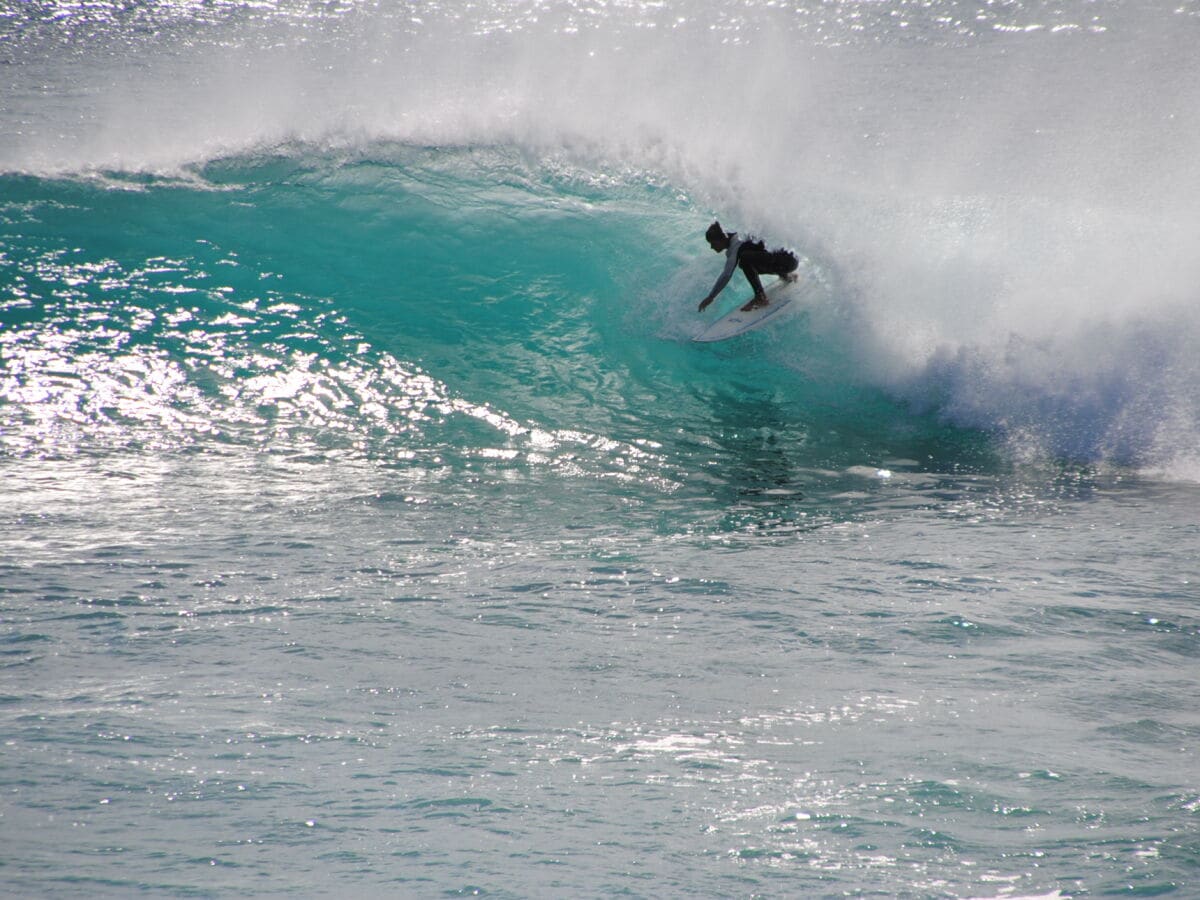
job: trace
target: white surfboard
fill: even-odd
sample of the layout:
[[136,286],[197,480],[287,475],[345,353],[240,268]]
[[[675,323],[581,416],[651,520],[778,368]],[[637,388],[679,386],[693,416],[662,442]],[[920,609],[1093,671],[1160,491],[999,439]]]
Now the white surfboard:
[[723,316],[692,339],[697,342],[712,342],[725,340],[745,333],[760,327],[777,315],[795,299],[796,292],[787,290],[794,286],[794,282],[780,281],[764,290],[769,301],[767,305],[744,312],[740,307]]

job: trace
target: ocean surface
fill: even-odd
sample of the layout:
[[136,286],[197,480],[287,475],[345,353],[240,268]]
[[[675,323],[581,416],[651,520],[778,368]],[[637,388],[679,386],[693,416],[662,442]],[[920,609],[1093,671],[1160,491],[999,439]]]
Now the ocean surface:
[[[0,3],[0,895],[7,897],[310,897],[967,898],[1200,897],[1200,7],[1196,0],[485,0],[393,3],[364,0],[29,1]],[[690,338],[749,295],[741,275],[705,314],[695,309],[722,267],[702,236],[716,218],[801,257],[797,303],[770,327],[718,345]]]

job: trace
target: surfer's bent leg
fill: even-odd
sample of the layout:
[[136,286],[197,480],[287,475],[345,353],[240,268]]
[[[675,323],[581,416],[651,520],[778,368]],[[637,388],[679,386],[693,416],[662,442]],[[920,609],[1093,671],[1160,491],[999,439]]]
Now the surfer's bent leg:
[[742,253],[739,258],[739,267],[748,281],[754,293],[755,298],[761,297],[765,292],[758,274],[760,270],[752,257],[765,256],[770,254],[761,254],[756,251],[748,251]]
[[[745,273],[749,265],[757,274],[768,274],[784,277],[795,271],[799,267],[799,262],[795,255],[789,251],[780,249],[773,251],[745,250],[739,256],[739,262]],[[761,288],[751,279],[751,283],[756,289],[756,294]]]
[[750,284],[754,292],[754,299],[741,308],[746,310],[767,304],[759,274],[770,274],[785,278],[797,269],[799,264],[797,258],[787,250],[766,251],[746,250],[739,254],[739,266]]

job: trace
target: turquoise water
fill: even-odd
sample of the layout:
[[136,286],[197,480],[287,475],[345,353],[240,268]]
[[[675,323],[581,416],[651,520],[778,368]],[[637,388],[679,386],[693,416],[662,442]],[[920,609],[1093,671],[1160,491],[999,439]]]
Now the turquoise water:
[[[1194,8],[1133,4],[441,4],[20,4],[0,21],[0,653],[0,893],[9,896],[296,896],[977,897],[1194,896],[1200,882],[1200,721],[1193,702],[1200,649],[1197,314]],[[690,342],[713,317],[695,308],[721,267],[700,236],[713,217],[797,249],[803,277],[796,309],[769,328],[716,346]],[[730,309],[746,288],[737,280],[717,305]]]

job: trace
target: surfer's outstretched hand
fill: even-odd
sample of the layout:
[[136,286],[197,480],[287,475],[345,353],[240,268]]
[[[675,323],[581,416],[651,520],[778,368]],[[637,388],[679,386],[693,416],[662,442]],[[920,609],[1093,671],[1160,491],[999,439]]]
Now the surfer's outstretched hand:
[[699,304],[698,311],[703,311],[714,299],[710,296],[703,299]]

